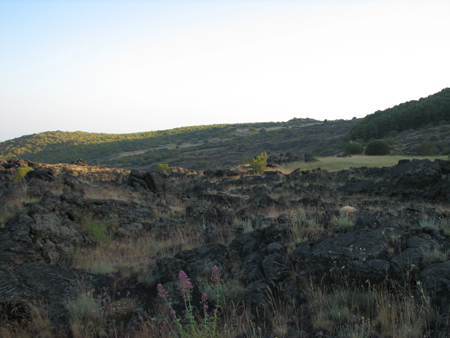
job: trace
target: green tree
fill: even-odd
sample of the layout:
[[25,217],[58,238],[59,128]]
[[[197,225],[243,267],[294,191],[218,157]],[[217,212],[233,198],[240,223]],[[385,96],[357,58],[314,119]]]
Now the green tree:
[[352,141],[351,141],[345,146],[345,150],[344,148],[346,154],[353,155],[362,154],[364,150],[364,148],[360,143]]
[[384,141],[378,140],[372,142],[368,144],[365,150],[365,155],[375,156],[382,155],[388,155],[390,152],[390,148],[388,144]]
[[268,155],[265,151],[264,153],[262,153],[255,158],[253,159],[251,164],[253,171],[258,172],[264,172],[267,166]]

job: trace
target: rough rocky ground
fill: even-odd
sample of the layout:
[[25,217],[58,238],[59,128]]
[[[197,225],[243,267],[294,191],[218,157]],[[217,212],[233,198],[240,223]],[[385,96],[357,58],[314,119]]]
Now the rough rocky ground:
[[[127,298],[135,298],[139,301],[120,319],[121,325],[129,331],[138,329],[147,318],[154,317],[158,310],[157,283],[167,290],[176,290],[179,270],[185,271],[195,284],[207,280],[213,266],[219,267],[223,280],[236,280],[244,289],[242,300],[255,322],[265,330],[260,336],[275,337],[276,322],[267,320],[267,310],[273,302],[273,293],[276,289],[281,301],[295,305],[303,315],[294,314],[286,320],[287,331],[282,337],[345,337],[335,330],[314,324],[318,311],[308,294],[307,282],[331,288],[354,285],[370,287],[400,285],[418,299],[425,294],[431,305],[437,308],[437,315],[410,337],[447,337],[450,333],[448,326],[450,306],[450,263],[447,259],[450,248],[450,161],[406,160],[393,167],[377,168],[358,168],[333,172],[318,169],[284,174],[276,170],[258,174],[246,169],[225,169],[200,172],[178,168],[160,174],[88,166],[82,160],[72,164],[46,165],[20,161],[2,162],[0,199],[2,216],[8,214],[0,231],[0,291],[1,317],[8,322],[29,317],[29,303],[46,304],[53,325],[61,336],[70,335],[67,301],[75,297],[80,288],[91,290],[114,303]],[[111,240],[147,238],[163,240],[174,238],[180,229],[195,229],[184,233],[186,237],[198,235],[189,247],[173,245],[168,251],[141,253],[152,257],[151,263],[140,272],[98,274],[74,268],[74,259],[80,250],[90,250],[100,244],[81,228],[85,213],[97,220],[113,220],[108,231]],[[20,182],[13,182],[14,171],[27,164],[35,168]],[[198,305],[201,292],[194,288],[194,304]],[[433,250],[443,255],[430,257],[426,250]],[[15,201],[19,204],[15,213],[8,209]],[[238,337],[257,336],[243,330]],[[181,299],[174,299],[176,310],[180,310]],[[353,206],[349,212],[341,211],[343,206]],[[371,337],[381,337],[379,328]]]

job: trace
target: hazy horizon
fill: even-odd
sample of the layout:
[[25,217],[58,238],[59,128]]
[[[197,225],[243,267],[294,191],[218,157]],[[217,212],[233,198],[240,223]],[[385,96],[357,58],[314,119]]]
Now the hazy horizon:
[[450,1],[351,1],[179,1],[105,0],[81,1],[1,0],[0,5],[0,141],[47,131],[78,131],[102,133],[130,133],[169,129],[186,126],[234,123],[285,121],[293,118],[342,119],[361,118],[376,111],[428,96],[450,86],[450,47],[448,43]]

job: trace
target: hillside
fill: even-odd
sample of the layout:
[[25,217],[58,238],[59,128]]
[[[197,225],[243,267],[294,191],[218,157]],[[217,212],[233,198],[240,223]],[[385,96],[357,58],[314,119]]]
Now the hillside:
[[352,140],[359,139],[366,141],[373,139],[377,139],[394,135],[405,130],[418,129],[428,126],[432,126],[441,125],[450,122],[450,88],[446,88],[441,91],[428,97],[403,103],[391,108],[368,115],[357,125],[353,126],[350,132],[350,137]]
[[339,152],[343,146],[344,137],[357,120],[318,121],[311,119],[295,119],[285,122],[277,122],[186,127],[162,131],[127,134],[100,134],[80,132],[49,132],[25,136],[12,140],[0,143],[0,158],[16,157],[33,161],[50,163],[69,162],[81,157],[90,163],[126,168],[151,166],[163,162],[193,168],[203,168],[234,165],[243,157],[253,156],[263,151],[282,152],[289,151],[323,153],[329,155]]

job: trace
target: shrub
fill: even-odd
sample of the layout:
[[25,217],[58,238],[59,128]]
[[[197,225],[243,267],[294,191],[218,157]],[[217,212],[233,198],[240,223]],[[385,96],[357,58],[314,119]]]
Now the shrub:
[[450,131],[450,126],[446,125],[447,126],[442,126],[439,128],[439,132],[442,133],[444,133]]
[[388,144],[384,141],[378,140],[372,142],[367,145],[365,152],[366,155],[375,156],[384,155],[388,155],[390,152],[390,148]]
[[158,164],[158,165],[155,169],[154,171],[157,172],[165,171],[169,169],[171,167],[167,164]]
[[15,182],[19,182],[25,177],[28,172],[33,170],[34,169],[28,166],[27,166],[25,167],[19,167],[14,173],[14,174],[13,178]]
[[353,221],[352,220],[349,216],[345,215],[341,215],[339,218],[338,223],[338,228],[343,231],[349,231],[353,229],[354,225]]
[[438,136],[436,135],[434,135],[430,137],[429,140],[431,142],[436,142],[440,140]]
[[345,146],[345,150],[344,148],[346,154],[353,155],[362,154],[364,150],[364,148],[360,143],[352,141],[351,141]]
[[262,153],[255,158],[253,159],[251,164],[252,168],[255,172],[264,172],[267,166],[267,162],[268,156],[266,152]]
[[421,144],[421,145],[417,147],[417,151],[418,155],[423,156],[429,156],[438,155],[439,153],[439,151],[437,147],[433,142],[428,141]]

